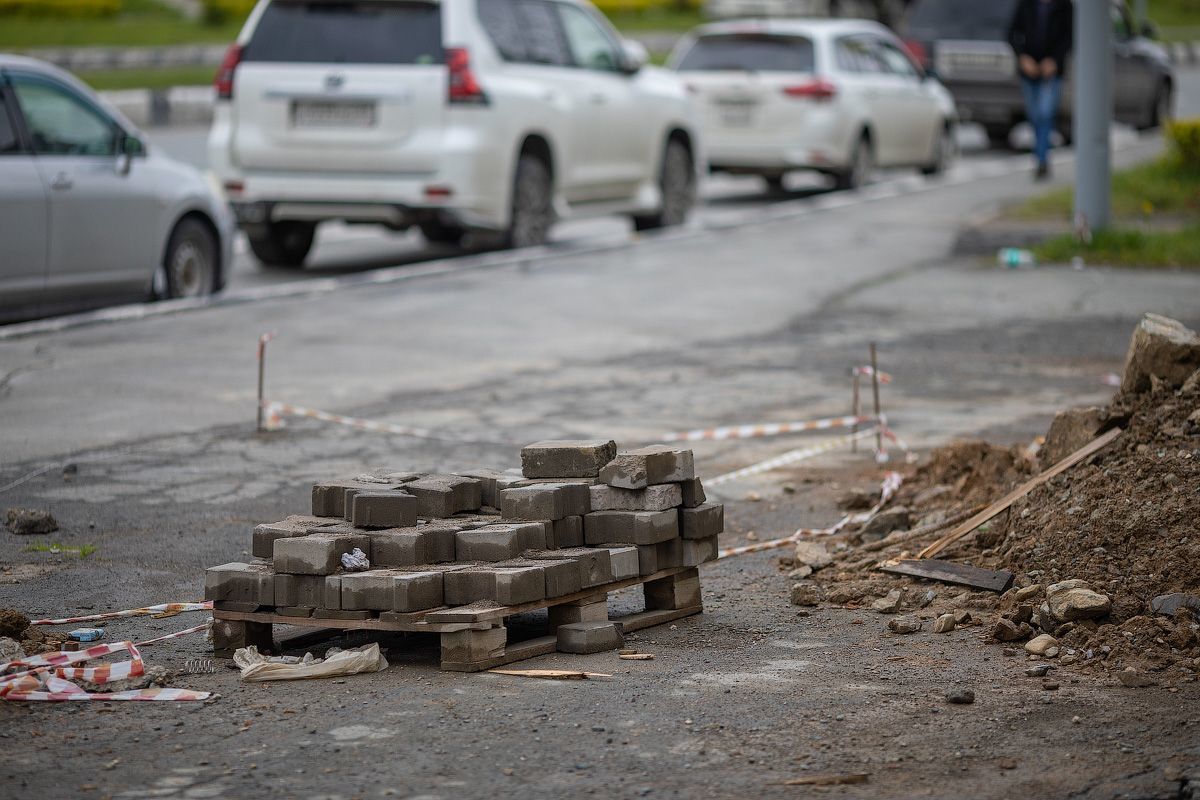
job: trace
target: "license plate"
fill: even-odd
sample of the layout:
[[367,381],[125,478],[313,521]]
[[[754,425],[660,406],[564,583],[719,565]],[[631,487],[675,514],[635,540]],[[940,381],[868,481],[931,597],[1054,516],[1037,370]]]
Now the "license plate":
[[724,104],[719,109],[720,118],[723,125],[727,127],[748,127],[752,124],[754,116],[754,106],[750,104]]
[[291,113],[293,126],[297,128],[365,128],[374,126],[376,121],[376,105],[368,102],[300,101],[295,101],[292,105]]

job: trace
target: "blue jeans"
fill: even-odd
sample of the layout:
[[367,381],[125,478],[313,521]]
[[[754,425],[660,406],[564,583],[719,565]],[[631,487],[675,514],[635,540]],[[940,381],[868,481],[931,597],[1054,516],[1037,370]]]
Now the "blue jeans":
[[1039,165],[1046,165],[1051,147],[1051,135],[1055,127],[1055,123],[1061,92],[1061,78],[1057,77],[1034,80],[1022,76],[1021,84],[1028,119],[1033,128],[1035,136],[1034,154]]

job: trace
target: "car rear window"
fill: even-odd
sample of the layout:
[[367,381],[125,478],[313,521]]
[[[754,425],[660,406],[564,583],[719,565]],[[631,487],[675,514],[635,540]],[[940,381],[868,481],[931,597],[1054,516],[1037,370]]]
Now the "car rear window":
[[704,36],[698,39],[686,53],[677,65],[677,70],[700,71],[811,72],[814,68],[814,54],[812,41],[804,37],[757,34],[724,34]]
[[278,0],[266,8],[243,52],[243,61],[252,62],[350,63],[376,64],[431,64],[444,62],[440,4],[425,2],[392,2],[381,0]]
[[1008,27],[1015,11],[1017,0],[992,0],[986,3],[975,0],[918,0],[916,9],[909,17],[906,36],[922,40],[954,39],[983,40],[1006,40]]

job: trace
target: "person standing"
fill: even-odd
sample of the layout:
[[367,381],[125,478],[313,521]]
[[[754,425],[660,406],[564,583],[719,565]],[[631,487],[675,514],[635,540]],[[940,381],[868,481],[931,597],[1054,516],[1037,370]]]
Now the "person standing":
[[1050,176],[1049,157],[1067,59],[1071,49],[1073,34],[1073,8],[1071,0],[1020,0],[1009,27],[1008,38],[1016,56],[1027,116],[1035,134],[1034,154],[1037,162],[1036,179],[1043,180]]

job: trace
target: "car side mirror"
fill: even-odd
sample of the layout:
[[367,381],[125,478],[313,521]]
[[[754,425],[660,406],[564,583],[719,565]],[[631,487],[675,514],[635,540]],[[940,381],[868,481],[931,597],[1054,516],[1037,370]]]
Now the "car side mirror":
[[1158,40],[1162,34],[1157,24],[1149,20],[1144,20],[1139,27],[1139,32],[1141,36],[1154,40]]
[[131,171],[133,157],[145,155],[145,144],[136,136],[125,133],[119,134],[117,153],[117,174],[126,176]]
[[623,39],[622,44],[623,58],[622,71],[631,75],[640,71],[649,61],[649,55],[647,49],[639,42],[629,39]]

